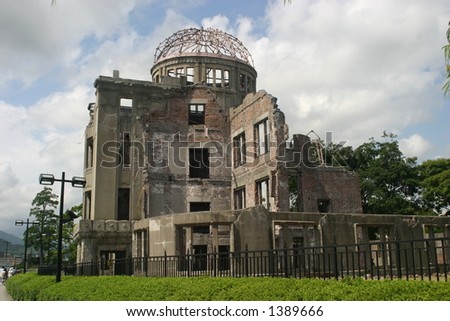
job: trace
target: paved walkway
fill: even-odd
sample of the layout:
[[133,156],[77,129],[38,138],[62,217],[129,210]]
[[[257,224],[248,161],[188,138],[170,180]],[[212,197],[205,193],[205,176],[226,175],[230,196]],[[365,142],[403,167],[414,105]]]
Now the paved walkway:
[[4,285],[2,284],[4,283],[0,283],[0,301],[13,301],[12,297],[8,294]]

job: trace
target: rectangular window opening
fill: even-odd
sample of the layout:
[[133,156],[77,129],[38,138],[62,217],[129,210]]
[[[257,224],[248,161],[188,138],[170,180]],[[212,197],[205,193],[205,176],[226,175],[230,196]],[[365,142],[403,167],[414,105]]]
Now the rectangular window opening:
[[246,148],[245,137],[245,133],[238,134],[240,135],[235,136],[233,140],[234,144],[234,166],[235,168],[245,164],[246,160]]
[[133,100],[129,98],[120,98],[120,107],[132,108],[132,106]]
[[189,151],[189,178],[209,178],[209,149],[205,148],[190,148]]
[[91,137],[89,137],[86,142],[86,150],[85,154],[86,156],[85,163],[85,167],[87,168],[91,168],[93,165],[93,138]]
[[129,216],[130,198],[130,189],[128,188],[120,188],[118,189],[118,193],[117,204],[118,202],[117,209],[118,207],[117,214],[117,219],[120,220],[129,220]]
[[269,139],[270,135],[268,123],[268,119],[265,119],[255,125],[254,132],[255,140],[257,144],[256,148],[256,152],[257,156],[262,155],[268,152],[269,150]]
[[230,85],[230,81],[229,83],[230,78],[230,74],[229,70],[224,70],[223,73],[223,77],[224,85],[225,87],[229,87]]
[[120,148],[120,153],[122,165],[124,167],[130,167],[131,165],[131,156],[130,158],[131,146],[130,133],[123,133],[122,136],[122,140]]
[[209,86],[213,86],[214,82],[214,69],[212,68],[207,68],[206,71],[206,84]]
[[192,227],[192,232],[194,233],[207,235],[210,234],[210,226],[208,225],[197,225]]
[[216,69],[215,72],[215,83],[216,87],[222,87],[222,70],[220,69]]
[[189,203],[190,207],[190,212],[208,211],[210,211],[210,203],[208,202],[191,202]]
[[246,188],[243,187],[235,189],[234,194],[234,209],[243,209],[246,207],[245,204],[245,189]]
[[256,204],[258,205],[262,205],[266,208],[269,209],[269,180],[268,178],[263,180],[256,182]]
[[317,201],[318,211],[321,213],[326,213],[331,212],[330,204],[330,200],[328,199],[318,199]]
[[189,104],[189,118],[188,116],[189,125],[204,124],[205,124],[205,104]]
[[192,67],[188,67],[186,68],[186,72],[187,84],[189,85],[193,85],[194,83],[194,68]]
[[184,76],[184,68],[176,68],[176,77]]
[[84,195],[84,219],[92,220],[91,213],[91,191],[86,191]]
[[292,212],[298,212],[299,210],[299,203],[298,205],[299,195],[298,184],[299,180],[298,179],[298,175],[289,175],[288,181],[289,195],[289,210]]

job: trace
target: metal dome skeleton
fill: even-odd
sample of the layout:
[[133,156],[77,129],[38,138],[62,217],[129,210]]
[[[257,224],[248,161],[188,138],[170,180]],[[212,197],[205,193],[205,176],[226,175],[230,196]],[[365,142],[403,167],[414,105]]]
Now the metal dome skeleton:
[[241,60],[254,68],[252,56],[245,46],[235,37],[218,29],[208,28],[204,29],[190,28],[176,32],[159,44],[155,52],[154,61],[155,64],[168,58],[179,56],[219,56],[234,60]]

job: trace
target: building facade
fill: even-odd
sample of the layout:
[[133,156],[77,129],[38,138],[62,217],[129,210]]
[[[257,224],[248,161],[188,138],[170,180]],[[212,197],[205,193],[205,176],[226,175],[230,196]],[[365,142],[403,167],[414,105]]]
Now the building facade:
[[[329,167],[324,163],[319,142],[304,134],[296,134],[291,137],[283,113],[277,104],[277,99],[263,90],[256,90],[257,75],[250,53],[237,38],[218,30],[192,28],[179,31],[161,43],[156,50],[154,64],[151,70],[152,81],[121,78],[118,71],[114,71],[112,77],[100,76],[95,80],[96,100],[88,106],[90,117],[86,130],[85,167],[86,186],[84,190],[83,216],[75,229],[78,263],[107,259],[114,259],[169,254],[227,252],[246,248],[265,249],[279,246],[280,235],[288,235],[286,225],[295,225],[296,235],[282,240],[291,244],[314,228],[307,244],[324,243],[318,224],[303,221],[301,213],[312,215],[362,213],[358,175],[338,167]],[[289,221],[278,220],[273,213],[289,213]]]

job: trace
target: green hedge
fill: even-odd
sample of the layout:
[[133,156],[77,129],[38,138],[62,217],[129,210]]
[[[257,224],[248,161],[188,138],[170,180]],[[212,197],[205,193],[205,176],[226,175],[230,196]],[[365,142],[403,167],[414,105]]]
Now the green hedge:
[[6,284],[8,292],[15,300],[62,301],[336,301],[340,300],[349,301],[404,301],[408,300],[441,301],[450,300],[450,284],[443,282],[392,280],[377,281],[359,279],[331,280],[304,279],[267,278],[153,278],[122,276],[81,277],[63,276],[61,283],[55,283],[55,276],[39,276],[33,273],[22,275],[17,275],[9,279]]

